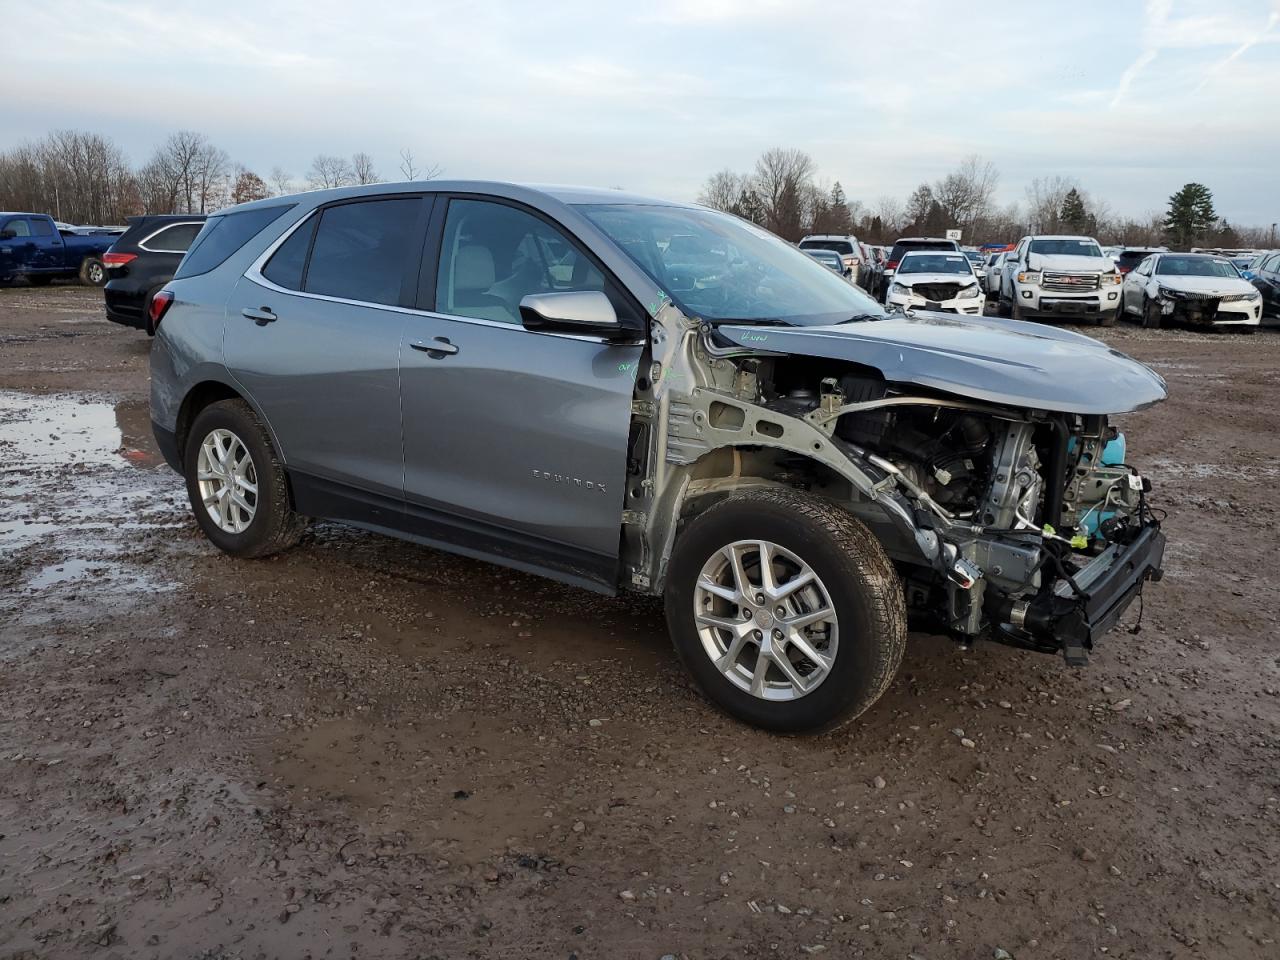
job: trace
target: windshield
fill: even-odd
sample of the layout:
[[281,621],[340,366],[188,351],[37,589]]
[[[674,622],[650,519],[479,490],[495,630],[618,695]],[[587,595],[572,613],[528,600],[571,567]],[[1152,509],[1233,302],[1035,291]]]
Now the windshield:
[[[709,210],[671,206],[584,204],[577,208],[667,293],[686,315],[713,322],[778,322],[796,325],[838,324],[859,316],[881,318],[887,315],[874,300],[801,251],[773,235],[737,217]],[[682,238],[673,252],[671,242],[674,237]]]
[[826,250],[835,252],[842,255],[849,255],[853,253],[852,244],[847,241],[831,240],[802,240],[799,245],[801,250]]
[[1072,255],[1101,258],[1102,252],[1095,241],[1087,239],[1041,239],[1031,241],[1028,252],[1043,255]]
[[966,251],[965,256],[975,265],[982,265],[984,262],[984,255],[979,252],[973,251]]
[[1161,258],[1157,266],[1156,274],[1160,276],[1184,276],[1238,278],[1239,274],[1235,267],[1228,261],[1190,257],[1166,256]]
[[957,254],[912,253],[904,256],[898,270],[898,274],[960,274],[971,275],[972,272],[967,257]]

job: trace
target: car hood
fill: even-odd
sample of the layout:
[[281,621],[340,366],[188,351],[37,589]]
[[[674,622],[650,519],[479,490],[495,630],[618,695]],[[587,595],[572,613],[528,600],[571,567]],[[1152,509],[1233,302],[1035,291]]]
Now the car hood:
[[909,316],[825,326],[740,325],[720,324],[715,329],[717,342],[765,352],[829,358],[853,362],[878,369],[888,381],[925,387],[986,402],[1022,408],[1093,415],[1121,413],[1141,409],[1167,397],[1165,381],[1150,368],[1092,338],[1040,324],[994,318],[965,318],[918,310]]
[[1032,268],[1038,270],[1095,272],[1103,272],[1115,270],[1115,263],[1108,258],[1061,254],[1054,255],[1034,253],[1030,255]]
[[1153,278],[1160,286],[1174,290],[1197,293],[1228,294],[1241,294],[1254,292],[1256,288],[1246,280],[1239,278],[1157,275]]

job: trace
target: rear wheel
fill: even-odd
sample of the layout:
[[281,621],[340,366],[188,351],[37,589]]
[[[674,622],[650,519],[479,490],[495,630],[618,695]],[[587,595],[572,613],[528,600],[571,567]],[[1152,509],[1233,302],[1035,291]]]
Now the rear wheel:
[[94,286],[103,286],[107,279],[105,268],[101,260],[95,257],[89,257],[84,260],[79,271],[79,275],[82,282]]
[[753,725],[780,732],[829,730],[858,716],[880,697],[899,668],[905,645],[905,610],[900,582],[878,541],[858,520],[837,505],[787,489],[775,488],[733,496],[713,506],[693,520],[677,541],[669,570],[665,600],[667,621],[678,655],[705,694],[728,713]]
[[308,522],[290,508],[285,473],[273,449],[266,429],[245,401],[231,398],[207,406],[196,416],[187,438],[184,460],[188,494],[196,520],[207,537],[223,551],[238,557],[263,557],[297,544]]

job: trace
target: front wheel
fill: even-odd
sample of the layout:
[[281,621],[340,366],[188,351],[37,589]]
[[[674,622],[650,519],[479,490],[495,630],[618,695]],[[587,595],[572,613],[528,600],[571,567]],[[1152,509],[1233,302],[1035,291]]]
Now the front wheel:
[[1142,309],[1142,327],[1150,329],[1157,329],[1161,327],[1162,323],[1162,314],[1158,304],[1148,299],[1144,299]]
[[904,652],[906,616],[901,583],[878,541],[858,520],[837,505],[784,488],[771,488],[729,497],[697,516],[677,540],[669,569],[665,597],[666,619],[678,655],[706,696],[734,717],[778,733],[828,730],[857,718],[881,696],[898,670]]
[[212,403],[197,414],[187,438],[184,460],[187,491],[196,520],[207,537],[223,551],[238,557],[263,557],[294,546],[306,528],[306,520],[291,509],[284,470],[273,449],[269,435],[251,407],[241,399]]

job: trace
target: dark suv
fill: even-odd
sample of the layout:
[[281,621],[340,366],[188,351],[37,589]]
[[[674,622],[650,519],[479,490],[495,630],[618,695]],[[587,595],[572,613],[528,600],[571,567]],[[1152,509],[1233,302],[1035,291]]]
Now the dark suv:
[[778,237],[730,214],[606,190],[437,181],[344,188],[245,204],[211,217],[169,285],[155,296],[158,335],[151,351],[151,414],[160,450],[184,477],[193,513],[209,540],[235,557],[261,557],[298,543],[310,517],[333,519],[596,590],[662,596],[677,653],[709,697],[740,718],[779,731],[830,727],[861,713],[886,690],[903,657],[907,607],[930,613],[961,641],[984,635],[1026,648],[1061,653],[1078,665],[1160,567],[1164,536],[1109,416],[1147,407],[1166,396],[1160,376],[1108,346],[1063,329],[927,312],[890,316],[860,290]]
[[102,257],[108,276],[104,292],[106,316],[109,320],[154,334],[154,325],[150,317],[153,296],[172,278],[179,263],[204,224],[205,215],[143,215],[129,218],[129,227]]

